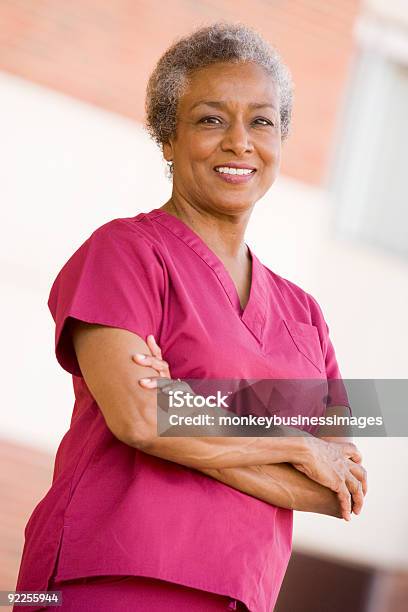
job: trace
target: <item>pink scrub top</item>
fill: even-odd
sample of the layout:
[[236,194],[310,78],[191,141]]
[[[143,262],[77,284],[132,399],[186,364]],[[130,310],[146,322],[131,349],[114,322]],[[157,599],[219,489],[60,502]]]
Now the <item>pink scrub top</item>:
[[[233,281],[220,259],[191,228],[179,219],[158,208],[132,217],[114,219],[96,229],[64,265],[52,285],[48,305],[56,325],[55,340],[56,356],[61,366],[72,375],[75,399],[71,423],[57,450],[52,487],[34,510],[25,529],[25,543],[17,586],[17,590],[46,590],[53,573],[55,581],[102,575],[130,575],[151,577],[236,598],[246,604],[250,611],[267,612],[273,610],[291,553],[293,512],[258,500],[193,469],[148,454],[122,443],[111,433],[82,376],[66,326],[69,316],[86,322],[126,329],[144,338],[153,332],[168,363],[173,378],[202,379],[341,378],[326,322],[314,297],[269,269],[252,253],[252,281],[249,300],[243,311]],[[334,388],[320,414],[330,405],[348,405],[346,396]]]

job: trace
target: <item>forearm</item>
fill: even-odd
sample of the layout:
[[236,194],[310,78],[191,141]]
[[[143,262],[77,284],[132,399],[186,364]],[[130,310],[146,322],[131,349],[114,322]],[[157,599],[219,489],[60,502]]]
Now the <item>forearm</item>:
[[339,503],[336,493],[321,485],[311,480],[286,462],[272,465],[258,465],[242,467],[211,469],[201,469],[200,471],[215,479],[240,491],[266,502],[283,508],[328,515],[341,518]]
[[[287,462],[292,463],[296,462],[296,457],[304,459],[307,449],[304,439],[307,433],[295,428],[275,428],[275,437],[239,437],[222,435],[226,430],[217,425],[200,427],[201,435],[192,436],[195,430],[188,426],[177,426],[178,436],[158,435],[158,410],[160,406],[143,406],[139,413],[143,416],[143,422],[139,428],[139,435],[131,445],[136,446],[146,453],[193,468],[215,469],[280,463]],[[171,432],[171,427],[163,429],[167,416],[161,425],[162,433]],[[205,412],[214,417],[218,414],[209,407]],[[191,410],[190,415],[194,415],[196,410]],[[213,435],[206,436],[207,431]],[[145,432],[140,435],[141,428]]]
[[143,452],[190,467],[198,469],[218,469],[284,463],[297,463],[296,457],[304,457],[306,450],[302,436],[293,435],[289,437],[285,436],[279,437],[197,437],[165,437],[155,436],[150,438],[139,447]]

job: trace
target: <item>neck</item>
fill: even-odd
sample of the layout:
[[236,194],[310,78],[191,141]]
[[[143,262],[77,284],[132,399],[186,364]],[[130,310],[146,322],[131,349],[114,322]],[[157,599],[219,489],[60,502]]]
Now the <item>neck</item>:
[[232,259],[248,258],[247,248],[244,241],[245,230],[248,223],[251,211],[247,211],[238,213],[221,213],[217,211],[210,211],[199,208],[184,199],[177,196],[173,193],[171,198],[160,208],[175,216],[181,220],[200,236],[209,247],[221,257]]

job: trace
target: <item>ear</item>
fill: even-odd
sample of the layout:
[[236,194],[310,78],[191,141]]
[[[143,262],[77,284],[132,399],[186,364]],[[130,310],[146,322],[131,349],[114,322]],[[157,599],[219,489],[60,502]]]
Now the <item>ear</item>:
[[166,142],[162,144],[163,151],[163,155],[166,161],[173,161],[173,147],[171,141],[167,142]]

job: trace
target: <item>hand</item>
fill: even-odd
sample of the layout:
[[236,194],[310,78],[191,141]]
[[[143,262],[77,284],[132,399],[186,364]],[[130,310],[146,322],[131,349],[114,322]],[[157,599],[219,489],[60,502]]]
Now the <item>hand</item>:
[[[339,444],[342,444],[353,443],[353,439],[351,437],[329,436],[325,436],[318,435],[314,436],[316,437],[327,442]],[[362,458],[361,454],[359,454],[352,460],[357,463],[361,463],[362,459]]]
[[293,463],[294,467],[305,474],[310,478],[337,493],[343,518],[348,521],[351,519],[351,513],[360,514],[367,489],[367,478],[366,471],[361,464],[362,457],[356,446],[350,442],[330,442],[312,436],[304,438],[307,450],[305,460],[300,463]]
[[[190,386],[180,379],[172,380],[168,363],[162,358],[162,350],[151,333],[147,338],[147,344],[152,354],[148,355],[139,353],[132,355],[132,359],[139,365],[150,367],[154,369],[158,372],[158,377],[140,378],[139,383],[143,388],[154,389],[159,387],[160,391],[167,394],[170,390],[172,391],[181,390],[185,393],[195,394]],[[159,380],[164,378],[169,380]]]
[[157,377],[143,378],[139,379],[139,383],[142,387],[152,389],[157,387],[157,378],[167,378],[171,379],[169,365],[162,357],[162,352],[153,335],[151,333],[147,338],[147,344],[152,354],[150,355],[139,353],[132,355],[132,359],[139,365],[146,366],[150,366],[158,372],[159,376]]
[[[336,444],[343,444],[353,443],[353,439],[351,437],[327,436],[316,435],[316,437],[327,442],[333,443]],[[352,460],[357,463],[361,464],[362,460],[361,452],[355,455],[355,456]],[[366,491],[367,489],[367,482],[366,484]]]

